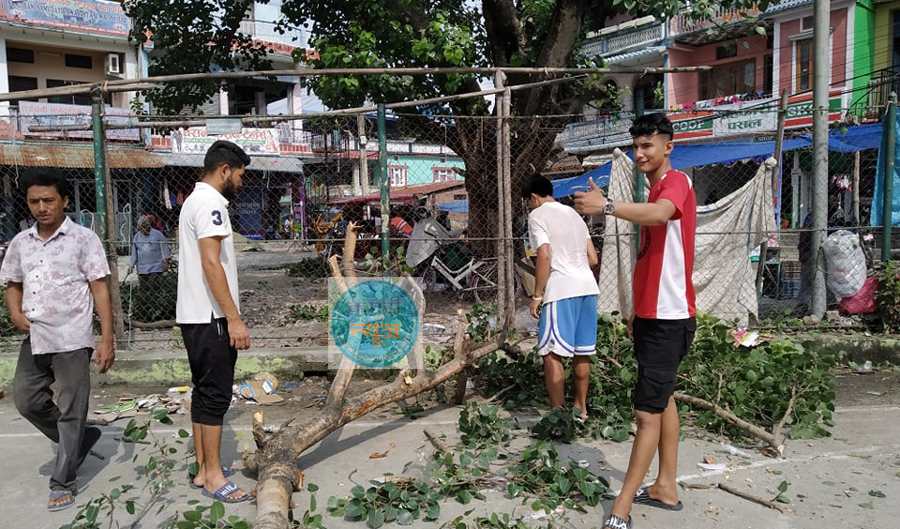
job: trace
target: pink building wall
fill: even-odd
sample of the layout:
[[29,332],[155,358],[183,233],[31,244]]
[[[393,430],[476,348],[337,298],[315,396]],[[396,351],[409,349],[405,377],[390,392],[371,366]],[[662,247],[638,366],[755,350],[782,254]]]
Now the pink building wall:
[[[716,60],[716,49],[723,46],[722,42],[693,48],[684,44],[675,43],[668,51],[669,55],[669,66],[695,66],[700,65],[717,66],[739,62],[744,63],[754,58],[755,66],[755,83],[757,90],[761,90],[763,86],[763,62],[766,55],[772,54],[771,50],[766,49],[767,37],[755,35],[747,38],[738,40],[736,56],[724,59]],[[668,102],[670,106],[700,100],[700,72],[692,73],[668,73]],[[746,41],[747,47],[743,46]]]
[[[705,65],[716,66],[755,59],[755,81],[757,90],[763,89],[764,75],[764,56],[773,54],[774,50],[766,49],[767,36],[754,35],[737,41],[737,55],[726,59],[716,60],[716,49],[724,44],[721,42],[695,48],[687,45],[676,43],[668,49],[668,67]],[[844,86],[847,81],[847,45],[849,8],[842,8],[831,11],[830,22],[832,31],[831,70],[831,86],[835,88]],[[795,42],[789,38],[800,33],[800,18],[781,23],[779,30],[779,41],[775,44],[780,50],[780,63],[773,66],[778,72],[778,85],[772,88],[776,96],[783,89],[787,89],[789,94],[795,94],[794,81],[792,75],[795,58]],[[693,102],[700,99],[700,73],[671,73],[666,76],[668,106]],[[749,47],[743,46],[744,41]]]
[[[831,11],[830,22],[832,31],[831,62],[831,87],[841,87],[847,82],[847,56],[848,8],[843,8]],[[789,38],[800,33],[800,18],[780,24],[780,38],[779,43],[781,58],[779,68],[778,92],[786,88],[790,94],[796,93],[792,74],[795,61],[795,42]]]

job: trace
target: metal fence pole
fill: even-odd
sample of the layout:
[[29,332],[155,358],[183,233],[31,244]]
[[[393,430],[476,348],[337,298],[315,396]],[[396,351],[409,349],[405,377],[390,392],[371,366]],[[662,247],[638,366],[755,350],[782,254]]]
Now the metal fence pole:
[[382,256],[389,257],[390,246],[389,235],[389,223],[390,219],[389,202],[389,191],[390,181],[388,173],[386,141],[386,111],[384,103],[379,103],[377,107],[377,121],[379,140],[379,165],[381,216],[381,232]]
[[893,184],[895,168],[896,144],[896,123],[897,115],[896,104],[897,94],[892,91],[889,101],[887,115],[887,124],[885,134],[885,164],[882,207],[882,248],[881,257],[883,261],[890,261],[893,207],[892,206]]
[[[821,251],[827,227],[828,191],[828,130],[829,84],[831,68],[828,60],[830,35],[828,31],[815,31],[813,38],[814,55],[813,80],[813,153],[812,200],[813,209],[812,230],[812,257],[814,265],[814,277],[810,308],[810,314],[820,317],[824,316],[826,308],[826,286]],[[829,28],[830,0],[814,0],[814,24],[819,28]]]
[[[499,315],[504,315],[508,313],[506,309],[506,281],[505,244],[504,237],[506,230],[506,209],[504,205],[504,197],[508,195],[509,191],[506,187],[507,180],[505,175],[507,166],[504,156],[504,109],[506,102],[506,92],[502,95],[498,93],[495,100],[496,127],[497,188],[498,192],[497,215],[497,284],[498,288],[497,297],[497,307]],[[505,88],[505,75],[498,71],[495,75],[494,83],[497,88]]]
[[502,129],[503,133],[503,154],[504,184],[506,191],[501,202],[504,209],[504,251],[502,258],[506,276],[504,286],[505,305],[508,313],[514,315],[515,309],[514,251],[512,202],[514,194],[511,185],[511,134],[510,130],[511,92],[508,86],[504,92]]
[[359,175],[362,195],[368,195],[370,191],[368,168],[368,161],[367,143],[365,114],[359,113],[357,118],[359,145]]
[[115,207],[113,203],[112,186],[106,154],[106,142],[103,124],[103,100],[99,85],[95,85],[92,90],[92,124],[94,155],[95,189],[97,225],[101,240],[105,243],[110,273],[108,284],[113,312],[115,337],[120,346],[125,344],[124,319],[119,280],[116,245]]

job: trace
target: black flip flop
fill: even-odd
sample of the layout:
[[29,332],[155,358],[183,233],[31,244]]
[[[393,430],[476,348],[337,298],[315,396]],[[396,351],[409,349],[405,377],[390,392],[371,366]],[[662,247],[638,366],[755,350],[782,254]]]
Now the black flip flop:
[[683,504],[680,500],[674,505],[663,502],[657,499],[651,498],[647,489],[643,487],[638,490],[633,499],[633,503],[637,504],[646,505],[670,511],[679,511],[683,509]]

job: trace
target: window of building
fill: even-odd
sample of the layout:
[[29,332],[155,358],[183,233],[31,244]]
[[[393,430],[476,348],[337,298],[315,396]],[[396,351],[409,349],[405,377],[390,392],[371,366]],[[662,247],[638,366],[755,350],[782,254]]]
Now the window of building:
[[807,91],[812,89],[812,39],[799,40],[795,42],[795,56],[796,60],[795,71],[795,81],[794,92],[800,92]]
[[8,62],[28,63],[33,64],[34,62],[34,50],[10,47],[7,47],[6,50]]
[[806,16],[801,19],[800,28],[801,31],[812,31],[814,28],[814,16]]
[[[55,103],[79,105],[92,105],[92,98],[90,94],[77,94],[75,95],[66,95],[48,96],[48,103]],[[65,80],[47,79],[46,84],[47,88],[53,88],[79,84],[83,84],[83,81],[71,81]],[[108,104],[109,102],[109,95],[107,94],[103,97]]]
[[762,89],[764,93],[774,95],[773,91],[774,73],[774,64],[772,55],[767,55],[763,57],[763,85]]
[[92,57],[88,55],[68,54],[68,52],[65,56],[65,66],[68,67],[74,68],[93,69]]
[[756,92],[755,73],[756,64],[754,60],[735,62],[714,66],[712,70],[700,72],[700,99],[702,100],[739,94],[752,93]]
[[390,185],[393,187],[402,187],[407,185],[407,166],[403,165],[389,165],[388,170],[390,177]]
[[734,57],[737,55],[737,48],[734,44],[726,46],[720,46],[716,48],[716,60],[719,60]]
[[[10,92],[24,91],[37,89],[37,78],[30,77],[14,76],[10,75],[8,79],[9,88]],[[37,98],[29,98],[28,101],[37,101]]]
[[456,180],[456,174],[452,167],[443,167],[433,166],[433,180],[435,183],[440,182],[447,182]]

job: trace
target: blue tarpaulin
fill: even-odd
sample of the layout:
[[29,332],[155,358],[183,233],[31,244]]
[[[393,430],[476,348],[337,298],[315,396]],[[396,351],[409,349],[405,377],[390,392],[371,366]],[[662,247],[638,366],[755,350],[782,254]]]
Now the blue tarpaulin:
[[[886,145],[882,144],[879,150],[875,180],[875,186],[870,214],[870,225],[875,226],[883,226],[883,193],[885,178],[885,159]],[[895,125],[895,155],[893,181],[892,209],[891,226],[900,226],[900,119]],[[887,124],[879,124],[878,127],[887,127]]]
[[[670,157],[673,169],[683,169],[714,164],[728,164],[747,159],[762,162],[774,153],[775,141],[766,142],[745,142],[702,144],[676,144]],[[882,135],[882,125],[877,123],[832,130],[829,134],[829,151],[846,153],[879,148]],[[607,163],[582,175],[552,181],[554,188],[553,196],[557,199],[571,195],[574,188],[586,186],[591,177],[599,187],[608,187],[611,162]],[[804,136],[799,138],[784,140],[783,151],[787,151],[810,146],[812,142],[811,136]],[[458,200],[437,207],[444,210],[461,213],[468,213],[468,201]],[[900,191],[895,196],[895,202],[900,208]],[[876,224],[880,224],[880,202],[878,202],[879,220]],[[876,191],[876,199],[880,201],[880,191]],[[871,213],[875,215],[875,202]],[[628,151],[629,158],[633,158],[632,153]],[[900,159],[896,167],[900,170]],[[900,189],[899,183],[894,189]]]

